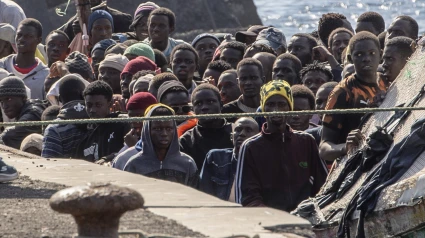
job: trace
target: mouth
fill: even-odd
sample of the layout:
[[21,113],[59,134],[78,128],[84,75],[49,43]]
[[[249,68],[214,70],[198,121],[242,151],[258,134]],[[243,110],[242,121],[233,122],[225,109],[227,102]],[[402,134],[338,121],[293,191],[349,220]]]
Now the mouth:
[[205,56],[204,59],[207,60],[212,60],[213,58],[213,56]]
[[372,66],[368,65],[366,65],[362,67],[362,69],[367,70],[371,70],[372,68]]
[[160,140],[160,142],[159,140],[160,144],[164,145],[168,145],[169,144],[169,140]]
[[186,74],[189,72],[186,70],[180,70],[179,69],[178,74]]
[[253,92],[256,90],[253,88],[245,88],[244,91],[250,93],[248,92]]

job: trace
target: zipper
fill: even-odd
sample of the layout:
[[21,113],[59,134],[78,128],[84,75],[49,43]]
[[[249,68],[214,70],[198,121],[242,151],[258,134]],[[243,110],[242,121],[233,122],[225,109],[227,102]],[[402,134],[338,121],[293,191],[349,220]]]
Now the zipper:
[[160,161],[160,169],[164,168],[163,167],[163,163],[164,162]]

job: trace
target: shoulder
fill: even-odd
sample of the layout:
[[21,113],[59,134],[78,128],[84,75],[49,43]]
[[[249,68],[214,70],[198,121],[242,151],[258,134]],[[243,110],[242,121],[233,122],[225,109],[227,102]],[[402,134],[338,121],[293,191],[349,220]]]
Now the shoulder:
[[188,44],[188,43],[182,40],[176,39],[170,37],[169,40],[169,42],[176,46],[176,45],[183,44]]
[[241,146],[241,150],[243,149],[252,148],[257,146],[262,142],[263,138],[262,134],[260,133],[258,133],[258,134],[251,137],[245,140]]
[[232,155],[233,153],[233,148],[230,148],[226,149],[213,149],[208,152],[206,156],[206,158],[208,162],[209,163],[215,160],[215,158],[221,158],[227,155]]
[[224,112],[232,109],[237,108],[237,100],[235,100],[233,101],[228,103],[223,106],[222,112]]
[[194,167],[197,168],[196,163],[192,157],[185,153],[181,152],[180,152],[182,160],[183,161],[187,161],[185,162],[189,164],[189,165]]

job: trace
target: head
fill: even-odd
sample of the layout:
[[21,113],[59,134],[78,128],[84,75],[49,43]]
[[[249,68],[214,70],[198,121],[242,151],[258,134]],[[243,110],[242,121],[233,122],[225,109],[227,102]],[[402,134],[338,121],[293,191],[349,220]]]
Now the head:
[[57,117],[61,108],[60,106],[56,105],[52,105],[48,107],[47,107],[43,112],[41,116],[41,121],[52,121],[56,119],[57,119]]
[[211,34],[205,33],[200,35],[199,35],[192,41],[192,45],[195,49],[197,52],[199,56],[199,69],[200,73],[204,72],[208,65],[212,60],[215,51],[220,44],[221,43],[219,39],[215,36]]
[[98,80],[93,82],[87,86],[83,93],[85,101],[87,113],[90,118],[106,118],[110,113],[110,109],[112,105],[112,98],[113,94],[112,89],[107,83]]
[[245,51],[246,47],[243,43],[235,41],[233,41],[223,45],[222,50],[220,56],[220,60],[224,61],[228,63],[232,66],[232,68],[236,69],[237,65],[243,58]]
[[68,55],[68,56],[65,60],[65,65],[67,66],[70,73],[75,73],[80,75],[85,79],[90,82],[94,81],[94,76],[93,71],[89,62],[87,56],[77,51],[75,51]]
[[121,87],[122,97],[128,99],[130,96],[130,89],[129,85],[132,80],[134,74],[138,72],[143,70],[147,70],[156,71],[156,67],[157,68],[155,63],[149,59],[143,56],[140,56],[128,62],[121,73],[121,83],[120,81]]
[[66,33],[60,30],[54,30],[47,35],[45,42],[45,47],[48,60],[48,65],[51,66],[54,62],[59,61],[64,61],[71,50],[68,47],[70,43],[70,40]]
[[248,47],[247,48],[244,55],[244,58],[250,58],[254,56],[256,54],[262,52],[268,53],[272,54],[276,56],[276,53],[273,48],[265,44],[257,43],[259,42],[254,42],[253,44]]
[[[315,110],[315,96],[311,90],[306,87],[302,85],[294,85],[291,87],[294,103],[294,111],[298,111]],[[303,131],[309,128],[309,123],[313,115],[295,115],[288,118],[288,124],[295,130]]]
[[233,128],[232,139],[235,150],[238,152],[243,142],[247,139],[259,133],[259,126],[258,124],[253,118],[249,117],[243,117],[239,119],[234,123]]
[[124,55],[125,50],[129,47],[127,46],[122,43],[117,43],[117,44],[109,46],[106,50],[105,53],[105,57],[110,54],[117,54]]
[[215,85],[217,85],[219,77],[224,71],[232,69],[232,66],[228,63],[224,61],[220,60],[216,60],[218,61],[213,61],[208,64],[207,68],[204,73],[203,78],[204,79],[208,79],[206,78],[212,77],[214,80]]
[[175,29],[175,15],[169,8],[160,8],[156,9],[150,13],[148,20],[148,30],[150,39],[155,43],[161,43],[167,41],[169,36]]
[[268,82],[272,80],[272,75],[273,65],[277,57],[274,55],[270,53],[262,52],[255,54],[252,58],[257,60],[260,61],[263,67],[263,70],[265,78],[265,82]]
[[261,62],[255,59],[249,58],[245,58],[237,65],[238,84],[243,97],[248,98],[260,97],[260,90],[265,81],[264,71]]
[[301,71],[302,67],[301,61],[295,56],[291,54],[287,53],[284,53],[276,58],[276,60],[273,65],[272,74],[272,80],[283,80],[287,81],[290,85],[299,84],[301,80],[300,79],[299,72]]
[[20,150],[34,155],[41,156],[43,141],[43,137],[41,134],[33,133],[24,138],[21,143]]
[[[193,107],[193,110],[196,115],[213,114],[217,114],[221,113],[222,105],[220,95],[218,88],[210,84],[205,84],[200,85],[193,90],[191,99]],[[216,119],[199,119],[198,123],[203,126],[208,127],[209,124],[218,120]]]
[[258,35],[254,44],[265,44],[271,47],[276,53],[278,55],[285,53],[287,51],[287,47],[286,38],[282,31],[278,30],[278,29],[273,27],[269,27],[260,31]]
[[63,105],[69,102],[77,100],[84,100],[83,93],[86,87],[84,83],[83,82],[84,78],[83,80],[79,75],[75,74],[71,74],[64,76],[59,83],[59,100]]
[[105,82],[110,85],[113,90],[114,95],[115,94],[121,94],[122,92],[121,93],[120,77],[121,71],[123,71],[126,65],[129,61],[128,60],[125,56],[114,54],[110,54],[106,56],[104,60],[100,62],[99,69],[99,75],[98,80],[101,80]]
[[412,40],[416,40],[418,37],[419,27],[417,22],[412,17],[404,15],[405,16],[399,16],[392,22],[387,31],[386,39],[388,40],[394,38],[394,37],[403,36],[411,38]]
[[[126,105],[127,112],[129,117],[143,117],[145,114],[146,109],[152,105],[157,103],[157,101],[155,97],[151,94],[147,92],[138,92],[140,93],[135,93],[129,100]],[[132,122],[131,126],[136,132],[140,138],[143,123],[141,122]]]
[[189,115],[187,114],[193,110],[189,104],[190,102],[190,96],[188,91],[181,82],[173,81],[168,81],[161,85],[158,92],[158,98],[159,102],[168,106],[172,108],[177,115]]
[[381,33],[378,35],[378,38],[380,43],[381,49],[383,52],[385,45],[387,32],[385,31]]
[[221,98],[222,104],[226,104],[235,100],[239,98],[242,93],[241,92],[240,88],[239,88],[237,71],[233,69],[225,71],[220,75],[217,86],[219,90]]
[[195,49],[191,46],[187,44],[180,44],[175,47],[171,53],[170,60],[171,68],[173,72],[181,82],[185,84],[185,83],[192,82],[194,74],[199,68],[199,57]]
[[27,97],[25,85],[23,81],[19,78],[15,76],[10,76],[5,78],[0,81],[0,105],[3,110],[5,114],[9,119],[18,118],[20,114],[22,109],[27,101]]
[[313,48],[317,46],[318,45],[316,39],[310,34],[303,33],[300,33],[293,35],[288,45],[288,53],[295,55],[301,62],[303,67],[312,62]]
[[[176,126],[175,121],[171,120],[166,121],[151,121],[149,125],[150,125],[150,136],[153,146],[157,150],[167,150],[172,142],[176,132]],[[166,106],[159,106],[153,108],[151,112],[150,116],[154,117],[157,116],[171,116],[175,114],[171,109]]]
[[338,84],[337,82],[330,82],[323,84],[317,91],[315,101],[315,109],[318,110],[325,110],[325,109],[329,95]]
[[10,55],[14,53],[15,51],[14,45],[15,46],[16,46],[15,41],[16,33],[16,29],[12,25],[5,23],[0,23],[0,58],[2,58]]
[[38,45],[42,42],[42,27],[41,23],[37,20],[32,18],[27,18],[20,22],[17,28],[15,40],[18,54],[27,54],[30,56],[35,57],[34,55]]
[[104,10],[96,10],[90,14],[88,21],[88,32],[91,45],[93,46],[99,42],[100,41],[106,39],[110,39],[112,38],[112,34],[114,31],[114,23],[111,14]]
[[354,32],[354,31],[350,23],[344,15],[337,13],[326,13],[328,14],[323,14],[319,21],[318,26],[318,32],[320,39],[325,47],[328,47],[329,36],[332,32],[333,31],[338,28],[343,27],[347,29],[352,32]]
[[131,95],[135,94],[139,92],[148,92],[150,82],[151,82],[153,78],[156,74],[155,72],[146,70],[142,70],[144,71],[140,71],[133,76],[132,83],[134,82],[133,86],[130,82],[130,91],[131,89],[133,90],[129,92],[131,93]]
[[174,74],[170,73],[162,73],[153,77],[152,81],[150,83],[148,91],[157,98],[158,91],[161,85],[166,82],[169,81],[179,81],[177,77]]
[[385,22],[383,18],[379,13],[370,11],[362,14],[358,17],[357,21],[357,25],[355,31],[358,33],[362,31],[367,31],[377,36],[381,33],[385,31]]
[[125,56],[129,59],[127,60],[132,60],[140,56],[143,56],[149,59],[154,62],[155,62],[155,55],[153,50],[151,46],[146,43],[142,42],[141,43],[137,43],[130,46],[125,50],[124,55]]
[[130,30],[133,30],[136,34],[137,40],[141,41],[145,39],[149,36],[148,31],[148,18],[150,14],[153,10],[157,9],[160,7],[158,5],[152,2],[147,2],[139,5],[135,12],[132,24],[130,26]]
[[314,63],[308,65],[301,70],[300,72],[302,83],[305,86],[309,89],[315,94],[320,87],[322,85],[333,80],[333,75],[330,69],[328,69],[324,63],[320,63],[316,61],[312,62]]
[[348,30],[345,28],[337,28],[330,34],[328,44],[328,49],[339,63],[342,63],[342,53],[346,48],[348,45],[351,38],[353,37],[353,33]]
[[259,25],[253,25],[246,30],[248,31],[240,31],[235,34],[235,40],[247,44],[245,45],[249,45],[253,43],[256,39],[261,30],[268,28],[267,26]]
[[349,43],[350,51],[350,55],[347,55],[353,63],[355,68],[356,74],[361,77],[370,77],[375,75],[377,71],[380,62],[381,56],[380,44],[378,39],[376,36],[369,32],[364,31],[364,32],[357,33],[354,37],[352,37]]
[[166,57],[160,50],[156,49],[154,49],[155,58],[155,62],[157,66],[157,67],[161,69],[161,72],[167,72],[169,64],[168,65],[168,61]]
[[382,59],[383,59],[382,66],[384,70],[384,75],[389,82],[393,82],[397,77],[406,64],[410,56],[414,53],[416,44],[415,45],[415,41],[410,38],[401,36],[388,40],[385,46]]
[[91,55],[92,62],[91,63],[92,69],[93,67],[94,75],[95,79],[97,79],[99,75],[99,66],[101,62],[105,59],[105,52],[107,48],[111,45],[115,45],[116,43],[114,40],[110,39],[105,39],[100,41],[92,48]]

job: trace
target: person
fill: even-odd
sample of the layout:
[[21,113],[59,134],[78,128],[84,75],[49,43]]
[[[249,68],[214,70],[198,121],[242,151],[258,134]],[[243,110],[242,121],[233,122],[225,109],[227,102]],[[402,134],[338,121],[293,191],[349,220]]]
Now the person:
[[402,36],[398,36],[387,41],[384,48],[382,60],[383,60],[382,67],[384,71],[383,74],[390,83],[394,82],[397,77],[406,64],[410,56],[414,53],[416,44],[415,45],[415,41],[410,38]]
[[318,61],[314,61],[313,63],[306,66],[300,71],[300,73],[302,84],[312,91],[314,95],[316,94],[321,85],[322,85],[327,82],[333,81],[333,76],[332,71],[328,69],[324,63],[319,63]]
[[69,71],[69,73],[75,73],[81,75],[86,81],[91,82],[95,80],[94,76],[93,71],[89,62],[89,60],[86,55],[83,54],[77,51],[73,51],[75,52],[70,53],[65,60],[65,64],[67,67]]
[[338,28],[343,27],[354,33],[354,31],[351,25],[351,24],[344,15],[337,13],[328,13],[321,15],[323,16],[319,19],[318,28],[318,33],[320,40],[322,43],[324,47],[328,48],[329,36],[332,32],[333,31]]
[[134,38],[139,41],[142,41],[149,37],[148,28],[148,18],[150,14],[153,10],[157,9],[160,7],[158,5],[150,1],[145,3],[141,3],[137,8],[134,14],[133,21],[130,26],[129,28],[134,32]]
[[302,33],[298,33],[294,35],[293,35],[289,42],[288,47],[288,53],[295,55],[301,62],[304,68],[307,64],[311,64],[313,60],[313,48],[317,46],[317,40],[310,34]]
[[105,53],[105,57],[110,54],[117,54],[124,55],[125,50],[129,47],[127,46],[122,43],[117,43],[117,44],[109,46],[106,50]]
[[418,37],[419,27],[417,21],[411,17],[409,16],[403,15],[395,18],[395,19],[391,24],[387,30],[386,39],[386,41],[395,37],[399,36],[403,36],[411,38],[412,40],[416,40]]
[[[145,121],[143,124],[142,134],[143,150],[128,161],[124,168],[125,171],[144,175],[148,177],[175,182],[195,187],[198,181],[197,174],[197,168],[194,160],[189,156],[179,150],[179,146],[175,121],[171,120],[167,121]],[[149,108],[146,117],[161,116],[175,115],[172,109],[162,104],[155,104]]]
[[203,79],[207,79],[212,80],[214,81],[214,85],[217,85],[219,79],[222,73],[225,71],[232,69],[232,66],[228,63],[224,61],[220,60],[216,60],[209,63],[206,70],[205,71],[203,77]]
[[191,46],[187,44],[182,44],[175,47],[172,52],[170,56],[170,62],[171,68],[173,72],[177,77],[181,83],[185,86],[191,96],[193,91],[197,86],[201,82],[196,82],[194,76],[195,72],[199,69],[199,57],[195,49]]
[[[248,139],[240,147],[235,183],[235,189],[236,201],[246,207],[252,207],[265,206],[289,212],[293,210],[302,201],[315,195],[326,180],[327,170],[319,156],[317,146],[312,136],[303,132],[293,130],[286,124],[287,118],[283,116],[266,117],[267,122],[262,126],[261,133]],[[290,85],[284,80],[274,80],[263,86],[261,93],[261,106],[263,112],[293,111],[293,101]]]
[[137,58],[138,56],[142,56],[146,57],[152,61],[155,62],[155,56],[154,51],[147,43],[141,42],[142,43],[137,43],[130,46],[125,50],[124,55],[125,56],[130,60]]
[[95,79],[98,79],[99,75],[99,65],[105,58],[105,52],[108,47],[112,45],[115,45],[116,43],[114,40],[110,39],[105,39],[100,41],[94,45],[91,51],[91,64],[94,74]]
[[255,54],[252,58],[257,60],[260,61],[263,67],[264,77],[265,75],[265,81],[266,83],[272,80],[272,73],[273,65],[276,60],[277,57],[274,55],[270,53],[265,52],[262,52]]
[[17,54],[12,54],[4,58],[0,59],[0,67],[23,80],[25,84],[31,91],[31,99],[39,99],[43,100],[45,98],[44,87],[44,81],[49,74],[49,69],[40,60],[35,57],[35,53],[37,49],[37,45],[42,41],[42,27],[40,22],[31,18],[27,18],[20,23],[17,29],[16,40],[17,50]]
[[158,91],[161,85],[166,82],[169,81],[178,81],[178,79],[174,74],[170,73],[160,73],[162,74],[155,75],[152,80],[149,86],[148,92],[155,96],[157,99],[158,97]]
[[[148,92],[149,87],[150,83],[155,75],[156,75],[156,73],[152,71],[148,71],[145,70],[141,71],[140,71],[133,76],[133,78],[132,82],[134,82],[133,89],[133,94],[135,94],[139,92]],[[130,87],[131,89],[131,84]]]
[[[346,78],[338,84],[330,95],[325,110],[373,107],[377,107],[383,99],[388,87],[388,83],[377,71],[381,57],[379,39],[370,32],[364,31],[357,34],[351,39],[348,47],[352,50],[349,56],[354,64],[355,70],[355,74]],[[322,158],[328,161],[333,161],[339,157],[344,155],[355,147],[358,146],[363,136],[358,128],[361,123],[362,114],[337,114],[333,115],[325,114],[323,118],[323,124],[322,141],[320,145],[320,154]]]
[[357,23],[355,31],[358,33],[362,31],[367,31],[377,36],[383,32],[385,31],[385,22],[381,14],[372,11],[368,11],[360,15],[357,19]]
[[0,59],[6,57],[15,53],[16,45],[15,40],[16,30],[12,25],[5,23],[0,23]]
[[191,44],[195,50],[196,50],[199,57],[199,67],[198,72],[197,70],[199,76],[203,76],[206,70],[208,65],[212,60],[214,52],[221,43],[220,41],[215,35],[207,33],[203,33],[195,37]]
[[224,105],[238,99],[241,95],[242,94],[238,84],[238,80],[237,71],[233,69],[229,70],[227,70],[222,73],[218,81],[218,85],[217,86],[220,92],[221,100],[221,101]]
[[383,52],[385,45],[386,37],[387,33],[386,31],[383,32],[378,35],[378,38],[381,45],[381,49]]
[[264,44],[270,46],[276,52],[277,56],[278,56],[286,52],[287,50],[286,38],[282,31],[278,30],[278,29],[273,27],[269,27],[260,31],[258,35],[254,44]]
[[199,190],[217,197],[223,200],[234,200],[234,193],[232,197],[231,195],[234,188],[234,180],[237,166],[240,147],[245,140],[256,135],[259,131],[259,127],[257,123],[253,118],[247,117],[242,117],[234,123],[232,135],[233,148],[219,149],[214,149],[208,152],[201,171],[200,173]]
[[[84,89],[89,83],[79,75],[77,74],[67,74],[61,78],[56,82],[54,83],[46,95],[47,100],[49,101],[51,105],[62,105],[66,101],[61,101],[61,99],[60,95],[61,91],[60,92],[62,82],[68,80],[68,78],[71,78],[75,80],[79,80],[84,86],[84,88],[79,87],[66,89],[64,88],[61,90],[67,90],[71,93],[75,93],[75,95],[71,98],[74,98],[74,100],[83,100],[82,94],[81,94]],[[64,93],[64,91],[61,92]]]
[[[94,129],[90,130],[80,143],[76,150],[76,158],[82,158],[87,161],[96,162],[102,159],[106,161],[111,161],[122,147],[124,143],[124,137],[130,130],[128,123],[102,123],[97,125],[93,125]],[[106,83],[102,81],[95,81],[88,85],[84,90],[83,95],[85,100],[86,110],[90,118],[118,118],[118,113],[111,113],[110,109],[113,103],[112,99],[113,95],[112,88]]]
[[[293,85],[291,88],[293,99],[293,111],[311,111],[315,109],[315,96],[312,91],[303,85]],[[302,131],[316,127],[318,126],[311,123],[312,115],[296,115],[288,117],[288,124],[293,130]]]
[[1,0],[0,3],[0,23],[6,23],[12,25],[15,29],[18,28],[20,22],[27,18],[23,10],[18,4],[13,1],[7,0]]
[[267,26],[259,25],[254,25],[250,27],[245,31],[240,31],[236,32],[235,36],[235,40],[243,43],[247,45],[250,45],[255,42],[257,37],[261,30],[268,28]]
[[300,72],[302,68],[302,64],[300,60],[295,56],[291,54],[287,53],[283,53],[285,54],[279,55],[276,59],[276,60],[273,65],[272,76],[272,80],[283,80],[287,81],[290,85],[299,84],[301,80],[300,79],[299,72]]
[[[198,169],[201,169],[205,159],[206,154],[212,149],[219,149],[230,148],[232,147],[232,143],[230,139],[231,128],[231,124],[228,124],[225,119],[199,119],[196,126],[183,134],[180,138],[180,150],[192,157],[195,161]],[[218,114],[222,111],[222,106],[218,89],[214,86],[210,84],[201,84],[196,88],[192,94],[192,99],[193,110],[196,115],[213,114]]]
[[222,50],[220,54],[220,60],[224,61],[231,65],[233,69],[237,69],[236,68],[238,64],[243,58],[246,48],[246,47],[243,43],[235,41],[233,41],[222,45]]
[[171,69],[167,68],[169,67],[169,64],[166,57],[165,56],[162,52],[156,49],[154,49],[155,58],[155,62],[158,68],[160,68],[162,73],[167,72],[172,72]]
[[329,36],[328,47],[328,49],[332,54],[339,64],[342,64],[342,60],[344,57],[342,54],[346,47],[347,47],[350,40],[353,36],[354,34],[345,28],[341,27],[343,28],[338,28],[331,32]]
[[112,38],[112,34],[114,31],[114,25],[112,16],[106,11],[104,10],[96,10],[90,14],[88,21],[87,32],[88,30],[89,39],[91,47],[93,47],[99,42],[106,39],[110,39]]
[[252,45],[248,46],[243,57],[244,58],[251,58],[256,54],[262,52],[268,53],[272,54],[276,56],[276,53],[273,48],[268,45],[256,42],[255,41]]
[[70,49],[68,47],[71,42],[65,32],[58,30],[54,30],[47,35],[45,41],[45,49],[47,56],[48,65],[49,69],[52,65],[52,64],[58,61],[65,61],[66,57],[70,53]]
[[99,75],[98,80],[100,80],[104,81],[109,84],[109,86],[113,89],[113,93],[116,94],[121,94],[120,75],[129,61],[125,56],[113,54],[110,54],[105,57],[105,59],[100,62],[99,69]]
[[[41,115],[45,108],[41,103],[28,99],[26,89],[23,80],[16,76],[10,76],[0,80],[0,105],[5,115],[10,119],[14,119],[19,122],[30,121],[41,121]],[[18,150],[24,138],[33,133],[41,133],[41,126],[16,126],[14,127],[7,127],[0,135],[0,143]]]
[[169,60],[172,51],[177,45],[182,44],[188,44],[181,40],[176,40],[170,37],[170,35],[175,29],[175,24],[176,20],[175,15],[170,9],[161,7],[160,8],[153,10],[150,14],[148,19],[148,23],[149,39],[148,41],[152,48],[160,50]]

